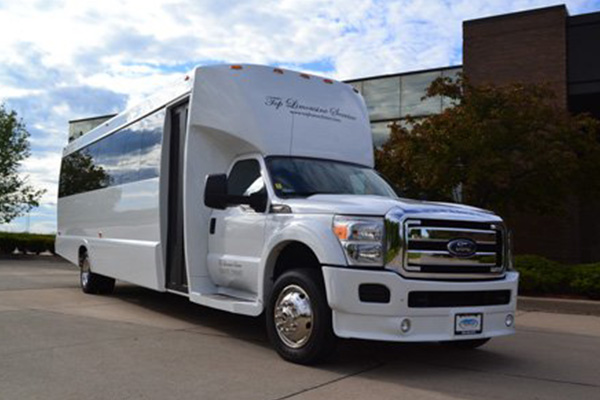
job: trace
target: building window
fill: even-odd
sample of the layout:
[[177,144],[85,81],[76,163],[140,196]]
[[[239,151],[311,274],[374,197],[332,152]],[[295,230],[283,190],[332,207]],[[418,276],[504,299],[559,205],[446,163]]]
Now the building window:
[[433,81],[441,76],[440,71],[430,72],[401,76],[401,116],[404,117],[408,115],[415,116],[422,116],[441,112],[441,98],[437,97],[421,100],[425,96],[428,88]]
[[381,147],[388,139],[390,135],[390,130],[389,126],[392,122],[379,122],[375,123],[371,123],[371,127],[373,138],[373,144],[375,148]]
[[392,78],[386,78],[369,80],[362,82],[362,93],[366,102],[369,114],[371,120],[392,119],[400,118],[400,81],[398,77]]

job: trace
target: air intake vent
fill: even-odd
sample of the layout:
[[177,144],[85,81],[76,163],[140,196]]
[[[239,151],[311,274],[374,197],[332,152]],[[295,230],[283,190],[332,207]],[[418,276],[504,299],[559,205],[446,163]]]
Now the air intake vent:
[[409,297],[408,304],[410,308],[429,308],[452,307],[490,306],[493,305],[505,305],[510,303],[511,295],[511,290],[496,290],[494,291],[471,291],[463,292],[441,291],[417,291],[409,293]]
[[379,284],[361,284],[359,287],[359,298],[361,302],[374,303],[390,303],[390,290],[386,286]]
[[406,245],[403,267],[406,273],[416,277],[427,274],[436,276],[441,279],[482,278],[490,278],[503,273],[503,229],[501,225],[494,223],[441,220],[409,220],[405,222],[404,237]]

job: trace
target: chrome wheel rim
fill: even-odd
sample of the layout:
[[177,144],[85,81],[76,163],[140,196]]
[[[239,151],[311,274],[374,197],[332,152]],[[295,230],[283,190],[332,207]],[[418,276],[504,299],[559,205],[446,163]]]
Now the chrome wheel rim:
[[275,328],[279,338],[286,346],[296,349],[305,345],[310,339],[313,329],[313,313],[309,296],[305,290],[297,285],[287,285],[280,293],[276,301],[274,309],[274,316]]
[[89,281],[90,271],[90,266],[89,261],[86,256],[82,262],[80,278],[82,287],[87,287]]

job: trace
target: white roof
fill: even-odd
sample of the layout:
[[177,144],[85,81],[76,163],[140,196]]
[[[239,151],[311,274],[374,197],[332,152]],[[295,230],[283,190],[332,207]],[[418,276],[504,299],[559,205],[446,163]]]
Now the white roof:
[[348,84],[320,77],[277,68],[254,65],[240,65],[237,70],[229,66],[213,66],[197,68],[194,72],[194,87],[192,93],[191,124],[207,130],[212,130],[218,135],[229,135],[247,143],[248,147],[266,155],[285,155],[332,159],[373,166],[373,145],[368,115],[362,97]]

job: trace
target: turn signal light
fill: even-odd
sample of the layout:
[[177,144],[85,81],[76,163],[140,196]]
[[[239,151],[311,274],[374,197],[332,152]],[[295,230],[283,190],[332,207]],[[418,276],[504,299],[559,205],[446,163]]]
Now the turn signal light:
[[235,70],[240,70],[244,68],[240,65],[232,65],[231,64],[230,69]]
[[348,237],[348,226],[346,225],[335,225],[333,228],[334,234],[341,240],[346,240]]

